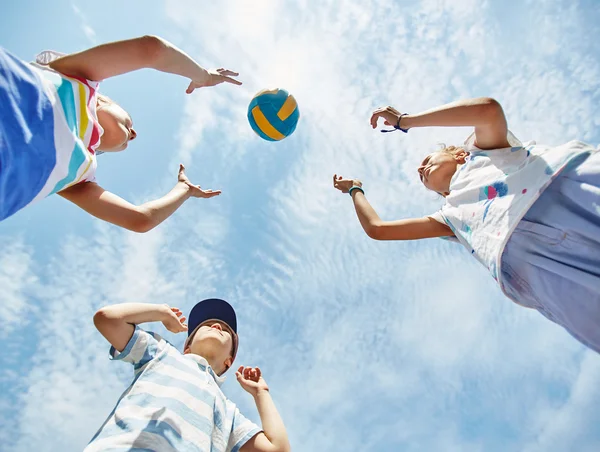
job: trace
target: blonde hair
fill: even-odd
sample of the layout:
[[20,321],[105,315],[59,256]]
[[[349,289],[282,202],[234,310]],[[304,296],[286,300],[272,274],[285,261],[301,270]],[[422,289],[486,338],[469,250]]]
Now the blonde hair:
[[99,92],[96,96],[99,103],[102,103],[107,105],[112,104],[117,104],[112,99],[105,95],[100,93]]
[[465,151],[464,147],[460,146],[456,146],[450,145],[452,146],[447,146],[443,143],[439,143],[440,148],[437,152],[445,152],[454,155],[456,155],[461,152]]

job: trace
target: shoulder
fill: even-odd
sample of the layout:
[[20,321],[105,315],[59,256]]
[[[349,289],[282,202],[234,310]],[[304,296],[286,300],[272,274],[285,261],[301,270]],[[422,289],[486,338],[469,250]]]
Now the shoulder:
[[47,50],[38,54],[35,59],[31,64],[39,70],[46,74],[54,74],[73,83],[79,83],[89,88],[92,91],[92,95],[98,88],[100,82],[90,80],[70,74],[65,74],[56,70],[51,66],[54,61],[67,55],[66,54],[51,50]]

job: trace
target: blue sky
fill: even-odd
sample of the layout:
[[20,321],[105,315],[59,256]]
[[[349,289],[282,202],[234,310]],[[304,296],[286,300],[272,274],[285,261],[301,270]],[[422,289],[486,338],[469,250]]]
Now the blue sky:
[[[457,245],[439,240],[401,243],[374,243],[361,231],[349,198],[330,187],[333,173],[360,178],[374,207],[386,220],[433,213],[442,201],[421,187],[414,168],[438,142],[460,144],[471,131],[467,129],[426,129],[388,135],[372,131],[367,121],[373,108],[389,104],[409,113],[468,96],[494,96],[504,105],[511,130],[521,139],[556,145],[575,138],[600,145],[600,5],[595,1],[532,0],[528,1],[427,0],[421,1],[257,1],[202,2],[187,0],[108,2],[24,1],[7,3],[0,18],[0,44],[26,60],[45,48],[71,52],[102,42],[157,33],[187,51],[206,67],[227,67],[239,71],[244,87],[222,86],[185,96],[186,80],[145,70],[105,82],[101,89],[132,114],[139,138],[122,154],[100,156],[97,178],[102,186],[136,203],[164,194],[175,181],[178,162],[185,162],[191,179],[205,187],[224,190],[216,200],[190,200],[171,219],[149,234],[135,235],[98,222],[59,197],[51,197],[0,224],[0,338],[5,342],[0,360],[0,440],[4,451],[80,451],[106,417],[130,378],[129,367],[107,361],[107,345],[91,324],[94,311],[105,304],[129,301],[165,302],[187,311],[201,298],[217,295],[230,299],[238,311],[241,342],[237,363],[261,367],[288,428],[294,451],[597,451],[600,447],[600,357],[584,348],[559,327],[504,298],[487,272]],[[244,112],[254,92],[274,86],[285,87],[297,97],[302,116],[295,134],[281,143],[262,142],[249,128]],[[250,418],[259,420],[250,398],[231,377],[224,389]],[[171,342],[181,345],[184,339],[154,325]]]

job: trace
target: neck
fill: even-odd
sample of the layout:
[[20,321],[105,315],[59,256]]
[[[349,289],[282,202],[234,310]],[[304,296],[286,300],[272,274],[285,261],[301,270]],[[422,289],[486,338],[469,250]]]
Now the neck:
[[194,354],[201,357],[205,359],[217,375],[219,375],[225,371],[225,367],[221,361],[209,351],[205,352],[195,353],[190,350],[189,353]]

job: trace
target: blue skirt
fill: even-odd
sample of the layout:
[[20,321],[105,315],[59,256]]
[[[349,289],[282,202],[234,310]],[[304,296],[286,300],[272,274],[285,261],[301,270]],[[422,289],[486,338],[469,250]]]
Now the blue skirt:
[[502,256],[503,289],[508,296],[521,305],[535,309],[554,322],[562,326],[573,336],[588,347],[600,353],[600,152],[596,151],[578,165],[564,170],[542,194],[520,222],[508,242]]

